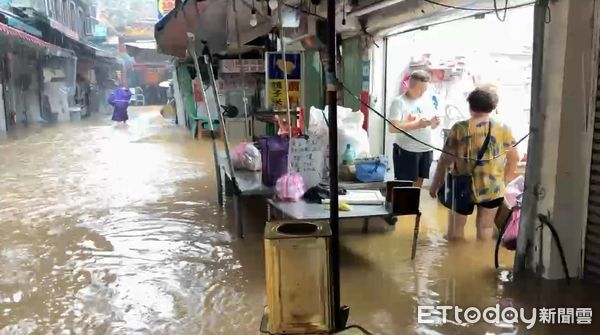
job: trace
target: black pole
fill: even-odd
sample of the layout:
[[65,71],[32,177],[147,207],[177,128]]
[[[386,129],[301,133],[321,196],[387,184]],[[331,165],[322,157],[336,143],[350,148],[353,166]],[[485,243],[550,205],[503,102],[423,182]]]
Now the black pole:
[[341,330],[344,326],[341,319],[340,288],[339,240],[339,220],[338,177],[338,153],[337,148],[338,144],[337,117],[337,91],[336,68],[336,37],[335,0],[327,0],[327,19],[328,23],[327,36],[328,57],[327,80],[327,91],[329,111],[329,124],[330,188],[331,192],[330,207],[330,225],[332,233],[331,244],[332,289],[334,325],[334,330]]

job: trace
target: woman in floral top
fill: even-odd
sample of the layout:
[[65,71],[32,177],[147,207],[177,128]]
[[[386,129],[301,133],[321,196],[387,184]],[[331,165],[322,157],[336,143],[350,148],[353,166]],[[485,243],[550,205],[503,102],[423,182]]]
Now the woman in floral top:
[[[443,185],[447,169],[451,168],[454,175],[472,175],[473,185],[472,193],[473,197],[470,210],[459,212],[452,211],[449,218],[447,239],[451,240],[464,239],[464,227],[469,216],[477,206],[476,222],[478,239],[492,239],[495,215],[504,199],[505,184],[509,182],[512,178],[518,162],[518,155],[511,130],[506,126],[490,118],[490,113],[495,110],[498,103],[498,96],[494,87],[486,86],[475,89],[467,98],[470,108],[471,118],[457,123],[452,127],[449,137],[443,150],[453,155],[444,153],[439,160],[430,190],[430,195],[435,198],[439,189]],[[490,132],[490,138],[488,147],[484,154],[481,162],[476,166],[475,160],[485,141],[488,132]],[[467,160],[455,156],[472,158]]]

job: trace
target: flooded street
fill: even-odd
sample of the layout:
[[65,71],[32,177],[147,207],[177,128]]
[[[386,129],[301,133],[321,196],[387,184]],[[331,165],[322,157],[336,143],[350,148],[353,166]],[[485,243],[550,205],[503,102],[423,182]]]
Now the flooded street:
[[[211,148],[207,140],[195,141],[186,131],[167,126],[156,109],[134,108],[128,129],[111,127],[108,118],[22,131],[0,143],[0,334],[258,334],[264,303],[264,268],[261,217],[248,218],[252,233],[244,240],[237,239],[231,228],[232,214],[217,206]],[[350,323],[362,325],[375,334],[546,334],[551,333],[598,334],[598,326],[574,326],[549,330],[540,326],[531,331],[510,326],[417,325],[417,305],[450,305],[487,307],[495,304],[536,307],[548,301],[550,307],[596,307],[600,299],[583,285],[574,284],[571,288],[542,287],[536,283],[515,287],[508,285],[509,271],[495,271],[493,263],[493,243],[475,242],[473,224],[469,224],[468,242],[448,245],[445,239],[445,211],[424,196],[422,207],[425,214],[415,263],[410,261],[413,218],[402,218],[395,228],[374,221],[368,234],[361,233],[361,222],[342,222],[342,303],[351,306]],[[513,254],[503,249],[500,260],[506,269],[512,266]]]

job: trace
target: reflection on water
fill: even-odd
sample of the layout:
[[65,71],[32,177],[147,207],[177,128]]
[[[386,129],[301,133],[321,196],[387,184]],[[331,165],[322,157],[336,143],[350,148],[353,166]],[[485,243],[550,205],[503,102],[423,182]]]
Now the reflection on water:
[[[0,142],[0,289],[0,334],[257,334],[264,303],[264,267],[261,234],[255,234],[240,242],[229,231],[228,215],[216,206],[213,164],[208,143],[193,140],[183,131],[170,127],[161,121],[156,110],[137,109],[127,130],[114,128],[105,121],[90,121],[25,131]],[[344,222],[342,229],[342,302],[351,306],[351,322],[363,325],[377,334],[498,334],[531,333],[508,326],[417,325],[416,305],[451,305],[488,307],[495,304],[538,307],[545,297],[556,297],[557,286],[545,288],[547,293],[535,293],[537,285],[512,287],[507,284],[509,272],[493,270],[493,244],[474,242],[474,232],[470,231],[470,242],[449,246],[443,238],[444,211],[425,198],[424,221],[416,262],[409,261],[412,219],[401,219],[395,229],[374,221],[369,234],[360,234],[361,222]],[[548,299],[559,306],[574,307],[581,304],[577,299],[590,294],[584,286],[577,286],[570,300]],[[512,264],[512,254],[502,251],[501,263]],[[260,218],[252,230],[260,232]],[[591,328],[574,328],[592,334]],[[547,334],[546,328],[532,333]]]

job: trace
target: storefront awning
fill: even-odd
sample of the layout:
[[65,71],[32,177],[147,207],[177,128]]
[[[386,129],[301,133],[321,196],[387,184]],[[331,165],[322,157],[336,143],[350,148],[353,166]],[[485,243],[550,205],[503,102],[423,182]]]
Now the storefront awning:
[[[155,25],[155,36],[158,52],[177,57],[185,57],[188,44],[187,32],[195,33],[198,51],[202,49],[201,40],[207,41],[212,53],[235,53],[241,49],[238,43],[236,34],[235,17],[232,1],[214,0],[208,0],[200,2],[193,0],[187,0],[180,6],[171,11]],[[252,8],[246,1],[238,1],[236,9],[240,25],[240,39],[242,46],[261,36],[268,34],[273,27],[272,19],[265,14],[257,7],[257,17],[258,23],[254,28],[250,25],[249,20]]]
[[[369,33],[385,35],[398,33],[459,19],[478,14],[486,14],[495,15],[494,10],[495,0],[445,0],[430,1],[387,0],[368,3],[364,6],[362,1],[348,12],[348,24],[346,28],[337,27],[343,31],[351,27],[355,29],[354,33],[360,33],[364,27]],[[535,3],[531,0],[511,0],[508,7],[513,8]],[[504,9],[504,2],[497,2],[499,15],[503,15]]]
[[135,59],[137,63],[166,63],[170,61],[171,57],[157,52],[157,46],[155,41],[139,41],[137,42],[131,42],[125,43],[125,46],[127,54]]
[[155,41],[144,41],[140,42],[129,42],[124,45],[128,48],[140,49],[145,50],[156,50],[157,46]]
[[2,23],[0,23],[0,44],[4,46],[14,46],[8,50],[13,49],[15,45],[21,45],[35,50],[44,54],[58,57],[75,58],[75,56],[73,52],[49,43],[29,34],[16,29]]

